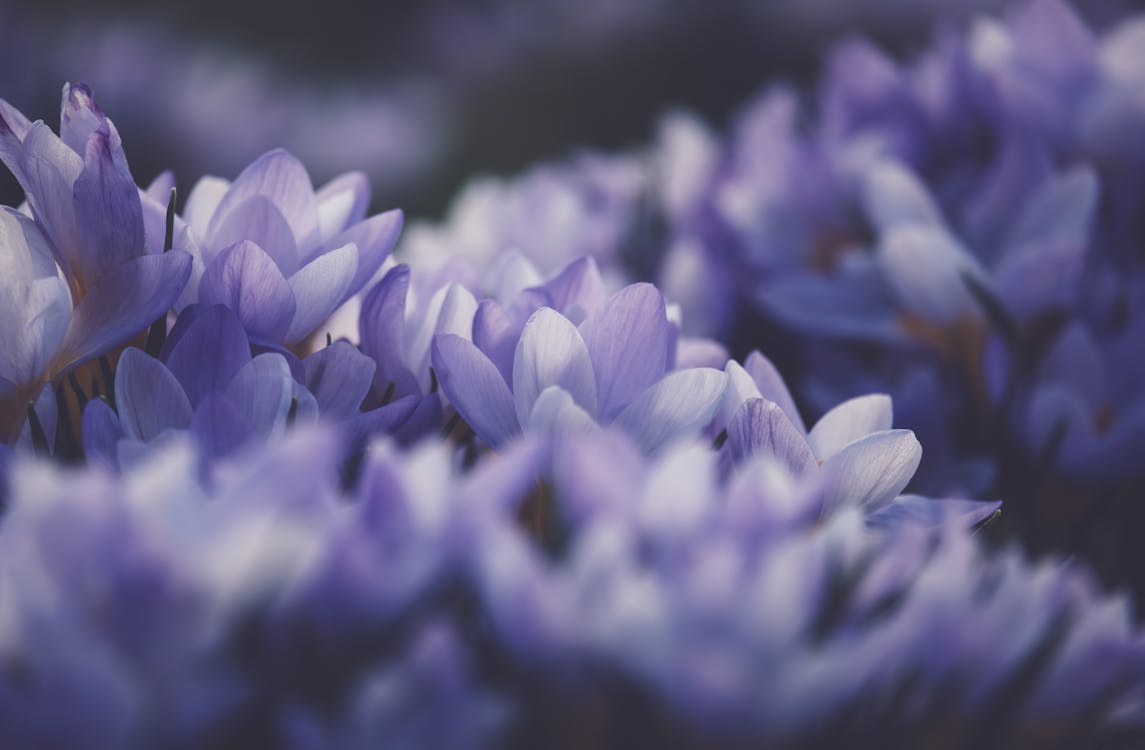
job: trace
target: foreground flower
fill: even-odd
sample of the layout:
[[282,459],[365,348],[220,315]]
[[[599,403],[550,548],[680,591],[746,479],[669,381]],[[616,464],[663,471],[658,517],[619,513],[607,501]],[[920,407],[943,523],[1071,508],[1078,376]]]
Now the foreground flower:
[[[40,121],[32,122],[0,99],[0,158],[25,190],[34,225],[21,214],[5,210],[2,249],[6,278],[3,344],[10,363],[1,377],[13,384],[19,401],[33,401],[43,384],[81,363],[115,349],[165,315],[181,293],[191,273],[191,258],[181,251],[162,252],[162,241],[148,242],[139,191],[128,168],[117,130],[93,102],[90,91],[81,84],[65,85],[59,137]],[[10,440],[17,421],[5,417],[4,437]],[[60,281],[52,261],[63,271]]]

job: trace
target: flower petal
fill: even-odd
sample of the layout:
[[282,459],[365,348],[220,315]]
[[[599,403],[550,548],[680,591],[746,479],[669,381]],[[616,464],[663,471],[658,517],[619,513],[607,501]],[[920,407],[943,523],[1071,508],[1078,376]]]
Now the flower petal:
[[404,216],[402,210],[394,209],[355,224],[339,234],[327,243],[325,247],[339,247],[349,243],[354,243],[358,251],[356,272],[349,286],[351,294],[356,293],[373,278],[393,249],[403,228]]
[[364,297],[359,315],[360,348],[362,352],[374,360],[376,367],[374,378],[376,384],[383,393],[393,383],[395,396],[403,396],[421,393],[417,381],[404,362],[404,350],[405,311],[410,279],[410,268],[403,263],[391,269]]
[[475,433],[493,447],[503,444],[520,431],[512,395],[505,381],[491,361],[470,342],[454,333],[434,337],[432,345],[432,361],[442,390],[453,406]]
[[[251,360],[250,345],[242,325],[233,311],[222,305],[213,305],[208,307],[196,306],[194,318],[180,335],[165,358],[166,366],[178,379],[192,404],[196,405],[210,392],[223,390],[239,370]],[[188,315],[185,311],[180,318]]]
[[881,269],[903,308],[929,322],[949,324],[964,318],[977,318],[981,310],[963,278],[969,275],[988,285],[986,273],[972,255],[943,229],[916,225],[898,226],[886,234],[877,251],[876,258]]
[[101,398],[92,398],[84,408],[81,427],[84,456],[89,465],[99,464],[111,468],[116,468],[117,443],[125,435],[118,416],[108,403]]
[[551,308],[541,308],[527,321],[515,351],[513,371],[513,392],[518,418],[522,425],[529,423],[534,404],[542,391],[551,386],[559,386],[569,393],[575,402],[590,415],[596,415],[596,384],[588,349],[575,326],[566,318]]
[[500,303],[493,299],[485,299],[479,304],[473,319],[472,336],[473,343],[492,360],[507,382],[511,381],[516,348],[522,332],[519,321],[515,320]]
[[363,220],[370,201],[370,190],[368,178],[364,173],[355,171],[343,174],[333,179],[318,190],[315,197],[319,223],[321,242],[326,243],[338,233],[350,226]]
[[290,368],[284,356],[274,352],[266,352],[255,357],[240,369],[224,391],[225,395],[243,410],[256,432],[264,437],[280,432],[285,426],[290,407],[294,381],[291,376]]
[[316,399],[323,417],[330,420],[338,421],[349,418],[357,413],[372,384],[375,368],[375,362],[346,341],[337,341],[305,358],[303,362],[306,386]]
[[576,323],[582,322],[586,315],[598,307],[606,300],[606,288],[595,260],[590,257],[581,257],[565,266],[562,270],[543,285],[551,300],[551,306]]
[[651,453],[659,450],[675,439],[696,433],[711,421],[721,401],[728,377],[721,371],[707,368],[695,368],[671,373],[642,393],[617,416],[614,423],[632,435],[644,450]]
[[233,400],[221,392],[210,392],[202,401],[196,410],[191,423],[191,432],[202,453],[208,458],[217,459],[233,452],[254,437],[255,430],[249,418]]
[[261,195],[269,199],[278,209],[291,227],[299,247],[306,248],[318,243],[318,219],[313,188],[305,168],[297,158],[282,149],[275,149],[261,156],[243,170],[220,201],[213,215],[207,232],[208,236],[213,236],[230,212],[252,196]]
[[891,398],[885,394],[871,394],[850,399],[834,407],[821,417],[808,434],[808,441],[817,459],[824,460],[836,453],[851,442],[876,432],[889,430],[893,423],[893,410]]
[[106,121],[90,137],[82,154],[84,158],[84,169],[74,183],[73,194],[77,232],[82,254],[82,281],[87,286],[94,284],[105,274],[145,252],[142,207],[138,189],[127,165],[119,135],[110,121]]
[[129,346],[118,360],[114,387],[116,405],[125,435],[129,438],[148,443],[165,430],[173,429],[180,430],[190,427],[192,410],[189,400],[176,378],[162,363],[138,349]]
[[71,323],[60,350],[52,364],[56,372],[111,350],[142,331],[171,308],[186,283],[191,271],[191,256],[180,251],[171,251],[158,255],[143,255],[108,273],[80,301],[73,311]]
[[216,226],[210,237],[206,241],[210,247],[225,248],[244,240],[250,240],[264,250],[274,261],[284,276],[292,275],[299,267],[299,252],[293,231],[280,211],[265,195],[253,195],[234,207]]
[[890,502],[906,487],[917,469],[921,459],[922,447],[911,430],[888,430],[870,435],[853,442],[827,459],[822,466],[825,473],[824,504],[827,509],[855,506],[876,510]]
[[646,283],[638,283],[626,287],[615,294],[595,313],[581,325],[580,332],[588,348],[596,376],[600,419],[610,420],[649,387],[661,379],[667,369],[674,339],[674,328],[668,321],[663,297],[655,287]]
[[817,465],[817,461],[801,431],[794,425],[780,406],[766,399],[754,398],[744,403],[734,415],[728,425],[728,445],[734,461],[740,463],[753,456],[766,455],[776,460],[794,476],[798,476]]
[[233,310],[251,336],[266,342],[278,342],[284,337],[295,315],[296,301],[291,286],[271,258],[254,242],[242,241],[221,252],[206,268],[200,281],[199,301],[204,304],[222,304]]
[[580,406],[575,401],[571,394],[558,385],[553,385],[544,389],[534,402],[526,423],[530,432],[541,434],[555,434],[566,435],[572,432],[584,432],[598,429],[595,420]]
[[45,374],[49,364],[64,338],[70,322],[71,304],[68,290],[62,279],[54,276],[35,280],[22,284],[0,283],[0,377],[19,385],[29,385]]
[[744,368],[751,376],[762,397],[773,402],[779,406],[791,421],[801,432],[806,433],[806,428],[784,379],[772,362],[758,351],[752,351],[744,361]]
[[294,343],[308,336],[332,314],[350,294],[350,285],[358,265],[358,248],[351,242],[322,255],[303,266],[299,271],[289,278],[288,282],[296,302],[296,309],[285,338],[286,343]]

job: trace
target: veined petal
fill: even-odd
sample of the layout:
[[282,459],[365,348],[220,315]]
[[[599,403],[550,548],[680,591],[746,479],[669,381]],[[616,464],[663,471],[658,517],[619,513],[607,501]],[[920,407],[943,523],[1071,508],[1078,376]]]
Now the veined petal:
[[590,257],[581,257],[565,266],[561,271],[543,285],[552,300],[551,306],[578,324],[606,300],[606,288],[595,260]]
[[471,292],[459,283],[451,283],[434,292],[425,311],[425,316],[411,337],[407,328],[407,344],[406,357],[410,368],[421,384],[424,393],[429,390],[429,373],[432,339],[439,334],[450,333],[469,339],[472,328],[472,317],[475,313],[477,304]]
[[579,405],[570,393],[558,385],[552,385],[544,389],[534,402],[526,423],[530,432],[542,434],[566,434],[572,432],[588,432],[598,428],[592,416]]
[[197,405],[208,393],[223,390],[239,370],[251,360],[249,341],[235,313],[223,305],[195,308],[197,314],[174,344],[165,360],[167,367],[180,382],[193,405]]
[[915,473],[921,459],[922,447],[911,430],[888,430],[869,435],[851,443],[827,459],[822,466],[825,473],[824,504],[829,509],[851,506],[859,506],[873,511],[887,504],[901,493]]
[[893,410],[891,398],[885,394],[871,394],[850,399],[834,407],[821,417],[808,434],[808,442],[818,460],[825,460],[852,442],[873,433],[891,429],[893,422]]
[[766,455],[776,460],[794,476],[798,476],[818,464],[801,431],[796,428],[778,405],[763,398],[748,400],[735,414],[728,425],[728,444],[735,462],[740,463],[753,456]]
[[110,121],[106,121],[88,139],[83,153],[85,167],[74,183],[73,194],[77,237],[80,243],[82,278],[85,287],[94,284],[106,273],[143,254],[145,250],[142,208],[138,189],[127,165],[118,133]]
[[315,195],[321,242],[327,243],[338,233],[364,219],[370,199],[370,190],[368,178],[364,173],[355,171],[343,174],[333,179],[318,190]]
[[0,265],[4,270],[5,281],[16,283],[33,280],[38,278],[55,277],[59,274],[53,258],[51,244],[35,221],[8,207],[0,206]]
[[551,386],[559,386],[570,394],[574,401],[591,416],[597,411],[596,384],[588,349],[575,326],[563,316],[551,308],[540,308],[526,323],[515,351],[513,371],[513,393],[519,422],[523,425],[529,423],[534,403],[543,391]]
[[21,284],[0,282],[0,377],[19,385],[29,385],[45,374],[49,364],[63,340],[70,322],[71,305],[68,290],[62,279],[54,276],[35,280]]
[[745,360],[744,368],[751,376],[762,397],[773,402],[779,406],[791,421],[801,432],[806,433],[806,428],[784,379],[770,360],[758,351],[752,351]]
[[356,414],[372,383],[375,369],[375,362],[346,341],[338,341],[317,351],[304,359],[305,385],[316,398],[322,416],[333,421],[346,419]]
[[205,269],[199,285],[199,301],[204,304],[223,304],[234,311],[249,334],[269,342],[282,341],[295,315],[296,301],[291,287],[274,262],[257,244],[249,241],[242,241],[221,252]]
[[404,359],[405,311],[411,272],[406,264],[392,268],[364,297],[359,315],[359,330],[361,351],[376,362],[375,383],[384,392],[391,382],[396,395],[401,396],[420,393],[416,378],[407,368]]
[[297,158],[282,149],[275,149],[261,156],[243,170],[220,201],[208,227],[208,235],[213,235],[231,211],[252,196],[259,195],[265,196],[277,207],[292,229],[298,248],[308,248],[317,244],[319,229],[314,191],[305,168]]
[[520,431],[512,395],[505,381],[491,361],[470,342],[456,334],[444,334],[434,338],[432,346],[432,361],[442,390],[456,410],[479,437],[494,447],[503,444]]
[[354,243],[358,250],[358,258],[356,272],[349,286],[351,294],[356,293],[373,278],[393,249],[402,230],[405,216],[401,210],[395,209],[354,224],[324,245],[328,247],[339,247],[349,243]]
[[349,295],[350,285],[358,265],[358,248],[350,243],[318,257],[303,267],[287,280],[296,302],[296,310],[285,337],[286,343],[294,343],[309,335],[330,316]]
[[1000,501],[987,502],[952,498],[932,498],[915,495],[902,495],[872,514],[867,519],[867,525],[880,528],[892,528],[907,524],[919,524],[927,526],[936,526],[951,522],[955,522],[964,527],[969,528],[987,519],[1003,505]]
[[239,370],[224,392],[249,418],[252,426],[258,434],[265,436],[277,433],[285,427],[293,391],[293,381],[287,359],[274,351],[257,355]]
[[90,137],[106,122],[106,118],[94,101],[89,87],[81,83],[68,83],[63,86],[60,125],[60,139],[79,155],[85,154]]
[[596,375],[599,415],[602,420],[610,420],[649,387],[661,379],[666,372],[674,339],[674,328],[668,321],[663,297],[655,287],[646,283],[631,284],[616,293],[595,313],[581,325],[580,332],[588,348]]
[[63,344],[53,363],[53,369],[57,372],[115,348],[143,330],[172,307],[186,283],[191,271],[191,257],[179,250],[161,254],[141,256],[106,274],[80,301],[73,311],[71,322]]
[[86,276],[83,253],[76,221],[76,209],[73,194],[75,183],[85,167],[82,157],[70,149],[42,122],[35,122],[27,133],[20,156],[21,162],[19,171],[12,170],[25,191],[32,211],[52,241],[57,260],[64,269],[77,277]]
[[643,392],[617,416],[614,423],[629,433],[646,452],[656,452],[673,440],[699,431],[711,421],[721,401],[728,378],[722,371],[706,368],[695,368],[671,373]]
[[472,342],[492,360],[508,383],[512,379],[513,365],[516,349],[521,333],[519,325],[500,303],[492,299],[484,299],[478,306],[473,318],[472,331]]
[[250,240],[264,250],[274,261],[284,276],[291,276],[299,267],[299,252],[293,230],[278,208],[265,195],[254,195],[233,207],[217,225],[206,242],[210,247],[219,248],[228,247],[244,240]]
[[147,443],[166,430],[173,429],[180,430],[189,428],[193,414],[190,402],[176,378],[162,363],[138,349],[129,346],[119,358],[114,385],[116,404],[124,432],[127,437]]

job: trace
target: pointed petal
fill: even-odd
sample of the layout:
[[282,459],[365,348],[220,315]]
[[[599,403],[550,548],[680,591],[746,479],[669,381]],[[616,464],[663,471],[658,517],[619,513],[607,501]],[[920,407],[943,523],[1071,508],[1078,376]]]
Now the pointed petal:
[[261,195],[269,199],[279,210],[290,226],[300,248],[309,247],[317,243],[318,231],[318,219],[313,188],[305,168],[298,159],[282,149],[277,149],[264,154],[243,170],[220,201],[208,228],[208,235],[213,235],[231,211],[252,196]]
[[752,351],[745,360],[744,368],[751,376],[763,398],[770,400],[782,408],[784,412],[791,421],[801,432],[806,433],[805,425],[797,409],[793,398],[782,376],[772,362],[758,351]]
[[453,406],[471,428],[486,442],[495,447],[503,444],[520,431],[512,395],[506,383],[491,361],[470,342],[455,334],[446,334],[434,338],[432,346],[432,361],[442,390]]
[[344,229],[363,220],[370,200],[370,188],[367,176],[361,172],[350,172],[341,175],[330,181],[316,192],[316,201],[321,241],[326,243]]
[[142,208],[138,189],[127,165],[118,133],[109,120],[88,139],[84,152],[84,169],[74,183],[73,194],[77,231],[82,247],[83,283],[88,286],[94,284],[105,274],[144,253],[144,232]]
[[383,393],[392,382],[396,396],[402,396],[420,393],[417,380],[404,364],[404,350],[405,311],[411,272],[406,264],[401,264],[393,268],[365,295],[359,315],[360,350],[376,363],[375,382]]
[[232,208],[216,226],[210,237],[205,240],[210,247],[225,248],[245,240],[253,241],[268,254],[285,277],[292,274],[300,267],[299,252],[293,231],[280,211],[265,195],[253,195]]
[[606,296],[606,288],[595,260],[590,257],[582,257],[568,264],[558,273],[543,285],[551,300],[551,306],[576,323],[582,322],[587,315],[604,303]]
[[880,160],[868,170],[864,177],[861,197],[867,217],[873,226],[883,232],[901,224],[917,224],[941,227],[945,224],[941,212],[921,180],[903,164],[890,160]]
[[358,264],[358,248],[352,243],[340,247],[316,258],[304,266],[288,280],[296,302],[296,309],[285,338],[286,343],[295,343],[308,336],[332,314],[350,294],[350,285]]
[[908,524],[920,524],[926,526],[938,526],[952,521],[965,528],[970,528],[987,519],[1003,505],[1000,501],[988,502],[960,499],[932,498],[915,495],[902,495],[866,518],[869,526],[886,529],[896,528]]
[[200,281],[199,301],[204,304],[223,304],[234,311],[249,334],[264,341],[275,342],[283,339],[295,315],[296,303],[291,287],[271,258],[254,242],[242,241],[221,252],[206,268]]
[[891,398],[885,394],[871,394],[850,399],[836,406],[823,415],[808,434],[808,442],[818,460],[825,460],[852,442],[873,433],[891,429],[893,422],[893,410]]
[[544,389],[534,402],[526,423],[530,432],[541,434],[558,434],[563,436],[573,432],[585,432],[597,429],[596,423],[592,416],[576,403],[572,395],[558,385],[553,385]]
[[179,381],[192,404],[196,405],[210,392],[223,390],[239,370],[251,360],[249,342],[240,322],[233,311],[223,305],[213,305],[205,308],[197,307],[198,313],[181,334],[165,359],[166,365]]
[[831,509],[852,506],[863,507],[873,511],[887,504],[902,492],[913,476],[921,459],[922,447],[911,430],[888,430],[873,434],[851,443],[824,462],[825,482],[824,496],[826,508]]
[[108,273],[80,301],[73,311],[71,323],[60,350],[52,365],[56,372],[111,350],[147,328],[155,320],[171,308],[187,281],[191,268],[191,257],[179,250],[158,255],[144,255]]
[[69,148],[43,123],[35,122],[27,133],[20,156],[21,168],[12,172],[21,183],[33,213],[51,239],[61,266],[76,277],[85,277],[86,259],[83,254],[75,212],[74,185],[85,167],[82,157]]
[[60,139],[78,154],[83,155],[87,149],[90,137],[106,122],[106,118],[94,101],[89,87],[81,83],[69,83],[64,85],[62,97],[60,125]]
[[117,443],[125,435],[118,416],[108,403],[101,398],[92,398],[85,407],[82,416],[82,439],[85,459],[89,465],[101,465],[111,468],[116,468]]
[[195,411],[190,427],[192,435],[203,454],[210,459],[217,459],[232,453],[254,437],[256,431],[249,418],[234,401],[221,392],[208,393]]
[[663,297],[655,287],[645,282],[627,286],[615,294],[581,326],[581,334],[588,348],[596,375],[600,419],[609,420],[650,386],[660,380],[667,368],[673,341],[673,328],[667,319]]
[[721,401],[728,377],[721,371],[707,368],[695,368],[671,373],[642,393],[617,416],[614,423],[629,433],[646,452],[654,453],[674,440],[697,433],[711,421]]
[[[220,203],[230,187],[230,182],[218,177],[206,176],[199,179],[193,187],[186,200],[183,215],[187,223],[195,232],[200,242],[206,239],[207,233],[213,217]],[[208,262],[214,257],[208,257],[204,259]],[[217,250],[222,248],[212,248]]]
[[356,414],[372,383],[375,369],[374,361],[360,352],[357,348],[344,341],[337,341],[305,358],[303,362],[306,386],[317,400],[322,417],[334,421],[346,419]]
[[563,316],[551,308],[541,308],[527,321],[516,348],[513,369],[513,392],[518,418],[521,424],[528,424],[534,403],[543,391],[550,386],[559,386],[567,392],[579,406],[591,415],[597,413],[596,385],[588,349],[574,325]]
[[178,381],[162,363],[138,349],[129,346],[120,357],[117,365],[115,383],[115,400],[124,432],[127,437],[147,443],[168,429],[183,430],[190,426],[192,415],[191,405]]
[[735,462],[740,463],[752,456],[764,455],[773,458],[794,476],[800,476],[818,463],[801,431],[791,423],[785,412],[775,403],[762,398],[749,399],[736,413],[728,425],[728,444]]
[[404,215],[401,210],[395,209],[372,217],[353,225],[326,243],[326,247],[337,247],[353,242],[359,251],[356,272],[349,286],[351,294],[360,290],[374,277],[392,251],[403,228]]
[[479,304],[473,319],[472,339],[474,344],[493,361],[507,382],[512,379],[513,365],[517,345],[523,330],[519,325],[500,303],[492,299],[485,299]]
[[256,432],[265,437],[279,432],[285,427],[293,391],[293,381],[288,363],[282,355],[270,352],[257,355],[237,373],[225,390],[225,395],[246,414]]

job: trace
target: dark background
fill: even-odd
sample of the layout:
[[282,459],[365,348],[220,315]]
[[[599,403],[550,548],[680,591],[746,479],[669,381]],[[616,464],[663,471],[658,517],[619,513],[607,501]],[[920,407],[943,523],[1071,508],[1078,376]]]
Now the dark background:
[[[231,177],[269,147],[286,146],[304,159],[318,183],[352,167],[369,172],[375,189],[375,208],[401,206],[412,216],[439,217],[465,180],[479,173],[513,174],[533,163],[585,148],[612,150],[638,146],[650,140],[658,117],[672,108],[687,108],[720,128],[748,97],[773,80],[806,83],[815,80],[827,48],[842,36],[864,34],[899,56],[926,46],[939,16],[948,24],[981,11],[1006,7],[997,0],[793,0],[773,3],[742,0],[407,0],[374,3],[365,15],[361,1],[329,0],[319,3],[237,3],[232,0],[206,0],[180,5],[133,2],[92,3],[75,0],[12,3],[0,0],[0,95],[33,117],[57,124],[59,91],[64,80],[87,81],[122,133],[136,180],[144,184],[163,168],[174,168],[184,191],[204,172]],[[1082,7],[1083,14],[1099,27],[1138,2],[1104,1]],[[0,177],[0,201],[13,204],[21,199],[13,180]]]

